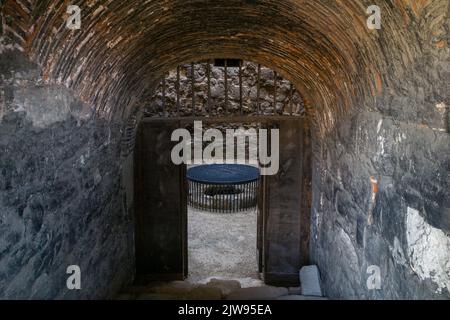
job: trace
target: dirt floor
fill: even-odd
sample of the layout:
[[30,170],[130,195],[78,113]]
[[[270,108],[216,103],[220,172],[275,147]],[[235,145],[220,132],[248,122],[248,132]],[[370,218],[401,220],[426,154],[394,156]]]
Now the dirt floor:
[[194,283],[206,283],[210,278],[227,279],[238,279],[243,287],[257,286],[261,284],[258,273],[256,245],[256,219],[257,215],[255,210],[238,213],[212,213],[201,211],[188,207],[188,248],[189,276],[188,281]]

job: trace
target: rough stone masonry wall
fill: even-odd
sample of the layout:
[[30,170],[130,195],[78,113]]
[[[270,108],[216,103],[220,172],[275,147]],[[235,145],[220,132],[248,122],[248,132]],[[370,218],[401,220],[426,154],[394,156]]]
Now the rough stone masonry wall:
[[[121,172],[126,164],[121,156],[121,126],[92,119],[88,108],[74,98],[70,91],[63,86],[43,84],[39,68],[29,62],[18,45],[3,36],[0,40],[0,299],[104,298],[112,295],[133,277],[134,256],[133,225],[131,221],[131,198],[126,199]],[[81,290],[70,291],[66,286],[66,270],[69,265],[78,265],[81,269]]]
[[[228,86],[228,107],[225,103],[225,72],[224,67],[218,67],[210,63],[210,103],[208,107],[208,90],[207,67],[205,62],[194,64],[194,79],[195,109],[192,108],[192,87],[191,64],[184,64],[180,66],[180,116],[205,115],[211,115],[240,114],[240,100],[239,67],[231,67],[227,68]],[[265,114],[279,114],[290,115],[292,106],[292,115],[303,116],[306,112],[301,95],[293,88],[291,98],[291,83],[278,75],[276,91],[274,87],[274,71],[261,65],[259,109],[257,103],[257,97],[258,65],[248,61],[243,61],[242,66],[242,114],[248,115]],[[165,105],[163,109],[162,84],[161,82],[146,107],[147,116],[164,115],[164,111],[172,116],[177,114],[177,105],[176,88],[177,70],[171,70],[165,77]],[[274,97],[276,92],[276,105],[274,107]]]
[[[397,67],[389,55],[387,59],[391,64],[391,75],[396,80],[384,86],[383,94],[379,96],[375,107],[370,108],[366,106],[354,111],[337,123],[336,128],[322,140],[315,138],[314,146],[313,197],[311,250],[313,262],[319,264],[326,294],[332,298],[432,299],[450,299],[450,139],[448,123],[449,98],[449,47],[442,45],[448,41],[448,28],[443,15],[432,27],[426,18],[410,25],[412,30],[417,30],[422,47],[415,57],[415,63],[402,74],[393,74]],[[368,266],[379,266],[381,273],[381,285],[379,289],[369,290],[366,282],[373,271]],[[426,14],[431,19],[442,11]],[[412,43],[410,50],[415,50]]]

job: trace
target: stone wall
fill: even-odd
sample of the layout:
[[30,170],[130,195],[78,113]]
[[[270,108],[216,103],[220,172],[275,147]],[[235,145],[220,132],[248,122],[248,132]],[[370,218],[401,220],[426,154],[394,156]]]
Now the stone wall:
[[[192,87],[191,64],[180,65],[180,115],[184,116],[201,115],[211,115],[240,114],[240,100],[239,67],[228,67],[227,71],[228,83],[228,109],[225,103],[225,74],[224,67],[218,67],[210,62],[210,76],[211,94],[210,107],[208,103],[207,66],[204,62],[194,64],[194,77],[195,109],[192,108]],[[259,114],[290,114],[292,105],[292,114],[300,116],[306,113],[301,95],[294,88],[291,98],[291,83],[277,74],[276,99],[276,107],[274,107],[274,71],[261,65],[260,82],[260,107]],[[163,115],[163,111],[176,116],[176,85],[177,73],[176,69],[170,71],[165,78],[166,91],[165,106],[164,110],[162,104],[162,83],[160,83],[146,108],[147,116]],[[243,105],[242,112],[246,115],[258,115],[257,96],[257,75],[258,65],[248,61],[242,61],[242,99]]]
[[[121,154],[122,126],[94,119],[90,115],[90,109],[80,102],[64,86],[44,84],[38,67],[30,63],[19,48],[2,37],[0,47],[0,200],[0,299],[43,299],[102,298],[114,295],[121,287],[132,279],[134,271],[134,248],[132,214],[132,197],[127,198],[121,173],[128,166]],[[78,265],[81,269],[81,290],[68,290],[66,268],[71,265]]]
[[[448,50],[439,45],[439,37],[445,37],[445,24],[435,24],[433,30],[422,28],[419,36],[427,41],[422,42],[420,54],[415,55],[415,63],[406,71],[394,73],[397,69],[393,59],[388,60],[392,63],[390,78],[395,80],[385,83],[383,93],[377,97],[375,107],[362,106],[340,119],[334,130],[324,137],[314,139],[312,233],[311,245],[312,261],[318,265],[321,271],[326,294],[332,298],[409,299],[450,298],[450,137],[448,127],[448,112],[449,108],[448,83],[449,75]],[[366,283],[374,273],[370,266],[379,266],[381,281],[379,289],[370,290]]]

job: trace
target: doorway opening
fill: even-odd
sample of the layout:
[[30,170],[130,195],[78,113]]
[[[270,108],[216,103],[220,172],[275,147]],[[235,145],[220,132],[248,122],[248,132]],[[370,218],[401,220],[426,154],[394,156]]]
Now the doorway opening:
[[[186,170],[187,198],[187,247],[188,271],[187,280],[193,283],[208,283],[211,279],[238,280],[243,287],[253,287],[262,285],[259,262],[258,239],[258,203],[260,191],[260,171],[257,160],[250,156],[257,153],[258,146],[246,135],[249,131],[244,129],[258,129],[260,123],[224,123],[222,124],[213,124],[204,128],[205,132],[210,129],[221,131],[225,136],[227,131],[234,131],[233,141],[213,141],[208,144],[223,148],[228,153],[237,154],[237,150],[240,146],[234,143],[239,140],[245,142],[241,145],[245,158],[244,164],[235,157],[232,162],[210,164],[188,165]],[[213,159],[202,159],[208,163]],[[213,151],[212,157],[216,156]]]
[[[164,78],[150,105],[145,111],[146,117],[141,121],[137,135],[135,153],[136,253],[136,267],[137,279],[150,280],[181,280],[204,281],[212,277],[247,279],[270,285],[288,287],[298,285],[298,269],[308,263],[310,182],[310,143],[309,128],[303,112],[303,103],[294,103],[299,95],[293,90],[292,85],[279,77],[275,72],[256,64],[243,62],[238,68],[214,67],[209,62],[179,67]],[[187,171],[195,161],[183,162],[186,159],[196,158],[196,132],[200,132],[200,150],[203,157],[198,164],[204,164],[206,146],[217,144],[226,150],[228,139],[211,139],[205,142],[201,133],[212,127],[223,137],[222,132],[231,129],[237,134],[236,128],[265,130],[267,134],[273,129],[279,134],[276,172],[270,175],[262,175],[256,201],[258,209],[250,212],[229,212],[222,214],[200,210],[188,212],[188,194]],[[203,193],[210,199],[223,196],[232,197],[242,194],[237,187],[228,188],[206,187]],[[233,146],[234,155],[240,149],[244,149],[247,156],[253,149],[245,141]],[[266,136],[270,155],[273,147],[271,133]],[[189,142],[189,156],[184,157],[184,138]],[[222,153],[218,157],[227,162],[227,154]],[[210,156],[217,155],[215,147]],[[259,165],[250,161],[247,165]],[[195,126],[199,121],[201,130]]]
[[211,278],[240,280],[241,285],[254,286],[261,283],[258,268],[257,243],[257,211],[253,209],[224,213],[206,211],[188,206],[188,261],[189,265],[188,280],[194,283],[207,283]]

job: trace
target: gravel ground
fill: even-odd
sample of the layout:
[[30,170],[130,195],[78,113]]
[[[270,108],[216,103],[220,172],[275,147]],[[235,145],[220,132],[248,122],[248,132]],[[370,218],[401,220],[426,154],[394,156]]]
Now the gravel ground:
[[251,211],[236,213],[229,213],[225,214],[204,212],[188,207],[188,243],[189,275],[188,281],[192,282],[205,283],[211,278],[228,279],[236,279],[240,281],[243,287],[260,285],[257,263],[256,244],[256,211]]

